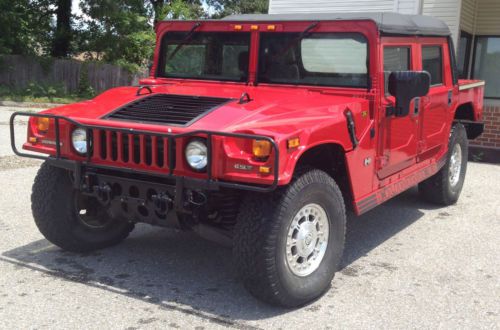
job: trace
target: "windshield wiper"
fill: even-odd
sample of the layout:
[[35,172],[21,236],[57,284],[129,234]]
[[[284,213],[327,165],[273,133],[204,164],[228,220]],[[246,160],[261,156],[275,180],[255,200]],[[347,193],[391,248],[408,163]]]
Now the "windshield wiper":
[[319,23],[319,21],[316,21],[311,24],[302,31],[297,38],[294,39],[290,42],[288,44],[282,51],[275,55],[270,58],[275,59],[276,59],[281,57],[287,53],[290,49],[297,45],[300,41],[306,37],[311,33],[310,31],[314,29]]
[[181,48],[185,45],[189,44],[196,30],[201,26],[201,22],[196,22],[193,26],[188,32],[184,39],[180,42],[166,60],[166,62],[167,62],[172,59]]

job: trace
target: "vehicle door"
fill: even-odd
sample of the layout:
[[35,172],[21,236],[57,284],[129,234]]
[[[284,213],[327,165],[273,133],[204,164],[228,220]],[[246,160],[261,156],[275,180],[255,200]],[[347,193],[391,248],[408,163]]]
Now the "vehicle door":
[[408,40],[410,38],[388,38],[382,38],[382,63],[384,72],[383,76],[384,84],[383,89],[381,123],[381,140],[379,144],[379,158],[377,175],[379,179],[383,179],[408,167],[416,163],[418,137],[419,117],[419,102],[418,98],[414,99],[410,105],[410,112],[407,116],[401,117],[397,117],[391,113],[395,103],[395,98],[388,93],[388,78],[391,72],[396,71],[403,71],[416,70],[417,66],[416,58],[417,52],[417,44],[413,42],[415,38]]
[[438,153],[443,146],[447,146],[449,125],[450,120],[448,117],[454,101],[453,81],[452,81],[451,67],[444,64],[449,63],[449,53],[448,44],[445,38],[422,38],[419,43],[419,70],[427,71],[431,77],[431,86],[428,95],[422,98],[421,113],[421,126],[419,134],[419,143],[418,147],[419,161],[427,159]]

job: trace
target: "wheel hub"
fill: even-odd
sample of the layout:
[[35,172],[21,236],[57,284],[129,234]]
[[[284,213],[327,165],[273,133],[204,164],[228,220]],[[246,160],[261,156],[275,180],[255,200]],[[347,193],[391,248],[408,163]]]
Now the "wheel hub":
[[307,276],[316,270],[319,266],[326,252],[328,242],[329,230],[329,224],[326,212],[320,205],[311,203],[305,206],[299,210],[292,220],[287,236],[286,255],[287,264],[292,273],[298,276]]

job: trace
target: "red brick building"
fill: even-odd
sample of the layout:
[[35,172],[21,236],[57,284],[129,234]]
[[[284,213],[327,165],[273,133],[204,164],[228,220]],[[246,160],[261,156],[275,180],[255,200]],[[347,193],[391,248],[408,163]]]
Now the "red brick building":
[[485,99],[484,104],[483,116],[485,124],[485,129],[483,134],[477,139],[470,142],[472,159],[495,162],[500,162],[500,100],[495,100]]

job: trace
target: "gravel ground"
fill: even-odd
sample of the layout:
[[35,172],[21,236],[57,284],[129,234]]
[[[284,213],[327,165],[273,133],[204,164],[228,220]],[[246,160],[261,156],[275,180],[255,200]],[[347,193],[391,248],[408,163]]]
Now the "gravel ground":
[[[75,254],[62,251],[45,240],[34,225],[30,209],[30,190],[39,162],[22,160],[13,156],[9,148],[7,123],[11,110],[0,107],[0,210],[0,328],[11,329],[37,328],[126,329],[180,328],[187,329],[236,328],[240,329],[407,328],[500,328],[500,241],[500,166],[470,162],[464,191],[458,204],[443,209],[418,201],[416,190],[412,189],[360,217],[349,215],[347,244],[341,270],[336,276],[328,293],[316,302],[297,310],[270,307],[252,298],[236,280],[231,261],[231,251],[187,233],[139,225],[129,238],[119,246],[88,254]],[[20,122],[19,140],[24,138],[25,130]]]

